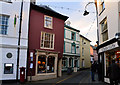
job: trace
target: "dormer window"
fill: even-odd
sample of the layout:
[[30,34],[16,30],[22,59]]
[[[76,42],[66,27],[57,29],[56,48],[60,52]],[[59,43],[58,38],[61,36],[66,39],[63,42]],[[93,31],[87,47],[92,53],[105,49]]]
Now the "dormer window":
[[52,29],[52,17],[45,15],[44,18],[44,26],[45,28],[49,28]]

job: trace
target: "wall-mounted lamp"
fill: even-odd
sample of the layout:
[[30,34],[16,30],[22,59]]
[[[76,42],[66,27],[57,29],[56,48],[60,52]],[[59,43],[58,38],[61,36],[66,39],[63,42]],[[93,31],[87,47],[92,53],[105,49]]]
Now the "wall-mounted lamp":
[[117,34],[116,32],[115,37],[117,40],[118,45],[120,46],[120,32],[118,33]]

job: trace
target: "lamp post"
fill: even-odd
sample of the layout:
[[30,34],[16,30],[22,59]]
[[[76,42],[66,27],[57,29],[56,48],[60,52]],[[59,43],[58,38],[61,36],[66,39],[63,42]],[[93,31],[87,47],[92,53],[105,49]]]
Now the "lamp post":
[[[97,7],[96,3],[97,5],[96,0],[94,1],[96,2],[88,2],[88,4],[86,4],[84,14],[83,15],[85,16],[89,14],[89,11],[86,10],[88,5],[93,4],[95,4],[96,9],[96,13],[97,23],[97,28],[98,28],[98,12]],[[99,33],[98,29],[97,30],[97,36],[98,42],[97,40],[97,45],[99,45]]]
[[18,78],[19,68],[19,62],[20,50],[20,46],[21,34],[21,30],[22,22],[22,18],[23,6],[23,0],[22,0],[21,5],[20,18],[19,30],[18,39],[18,46],[17,50],[18,48],[17,55],[17,66],[16,79],[18,82]]

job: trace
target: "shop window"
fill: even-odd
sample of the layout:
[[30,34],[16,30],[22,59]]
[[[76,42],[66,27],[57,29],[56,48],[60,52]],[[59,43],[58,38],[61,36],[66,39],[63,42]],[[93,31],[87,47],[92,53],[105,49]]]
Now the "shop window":
[[13,64],[9,64],[5,63],[4,66],[4,74],[13,74]]
[[5,35],[7,35],[8,27],[8,22],[9,16],[4,15],[0,15],[0,34]]
[[69,58],[69,67],[72,67],[72,58]]
[[120,65],[120,54],[118,54],[114,52],[109,52],[111,53],[106,53],[106,76],[109,77],[108,72],[108,68],[112,63],[113,60],[115,60],[115,63],[119,65]]
[[44,27],[52,29],[52,17],[48,16],[45,15],[44,18]]
[[55,57],[51,56],[49,56],[47,60],[48,60],[47,63],[47,73],[51,73],[54,72],[54,68],[55,62],[54,64],[55,60]]
[[40,73],[50,73],[54,72],[55,66],[54,68],[55,62],[55,57],[53,56],[49,56],[48,59],[45,55],[42,55],[38,56],[38,66],[37,71],[38,69],[37,73],[39,74]]
[[38,72],[36,73],[46,73],[46,56],[41,55],[41,56],[38,57]]
[[41,32],[41,48],[45,48],[54,49],[54,34],[43,32]]
[[62,61],[62,65],[63,67],[67,67],[67,58],[63,57]]
[[74,63],[74,67],[78,67],[78,60],[75,60]]

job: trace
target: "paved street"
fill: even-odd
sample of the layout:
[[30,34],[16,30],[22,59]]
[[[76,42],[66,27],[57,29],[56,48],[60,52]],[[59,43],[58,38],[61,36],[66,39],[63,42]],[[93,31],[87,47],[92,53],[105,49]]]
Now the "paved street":
[[[63,76],[55,79],[44,80],[40,81],[32,82],[28,82],[22,85],[67,85],[65,84],[73,85],[74,82],[74,85],[79,85],[86,84],[90,85],[90,84],[94,85],[98,84],[96,85],[108,85],[102,82],[98,81],[97,75],[95,76],[95,80],[97,81],[93,82],[91,81],[90,70],[82,70],[84,71],[80,71],[76,73],[73,72],[72,75],[67,75],[66,71],[65,73],[64,71]],[[2,85],[6,85],[8,84],[4,84]]]

